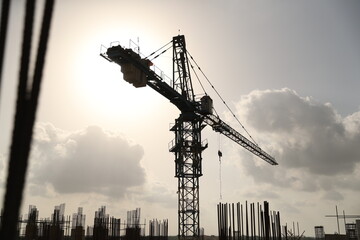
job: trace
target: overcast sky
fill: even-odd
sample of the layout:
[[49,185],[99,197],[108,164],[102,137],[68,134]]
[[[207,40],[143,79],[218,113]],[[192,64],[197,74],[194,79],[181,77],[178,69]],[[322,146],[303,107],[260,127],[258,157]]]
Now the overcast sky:
[[[108,47],[111,42],[117,41],[128,48],[130,39],[137,40],[144,55],[148,55],[170,41],[177,34],[185,34],[188,49],[207,76],[261,147],[277,159],[279,166],[270,166],[224,137],[220,137],[208,127],[203,132],[203,137],[208,139],[209,147],[203,154],[203,176],[200,181],[200,222],[206,234],[217,234],[216,203],[220,201],[218,148],[223,152],[222,169],[222,202],[256,202],[269,201],[271,209],[281,211],[282,224],[298,222],[307,236],[314,236],[314,225],[324,225],[326,234],[337,231],[336,221],[323,216],[335,213],[335,206],[349,214],[360,214],[359,200],[360,196],[360,66],[360,2],[355,0],[251,1],[240,0],[218,1],[128,1],[62,0],[56,2],[31,156],[31,161],[22,212],[26,213],[29,204],[37,205],[41,217],[49,217],[55,205],[66,203],[65,215],[70,215],[82,206],[87,216],[87,224],[91,225],[95,210],[104,204],[111,216],[125,218],[127,210],[142,207],[142,219],[169,219],[170,235],[177,235],[177,180],[174,176],[174,155],[168,152],[168,144],[174,137],[169,127],[180,114],[171,103],[150,88],[137,89],[123,80],[119,67],[100,57],[101,45]],[[12,125],[20,52],[24,1],[12,1],[0,106],[0,201],[3,197]],[[241,129],[208,85],[202,80],[207,90],[214,100],[216,109],[221,118],[237,129]],[[172,77],[172,53],[168,51],[153,62],[168,75]],[[195,93],[203,93],[194,77]]]

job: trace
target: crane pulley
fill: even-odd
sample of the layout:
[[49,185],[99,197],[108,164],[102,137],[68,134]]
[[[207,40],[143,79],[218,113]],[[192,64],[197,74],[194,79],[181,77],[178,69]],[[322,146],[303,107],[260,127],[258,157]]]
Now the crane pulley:
[[[100,55],[109,61],[120,65],[124,80],[132,84],[136,87],[142,87],[149,86],[166,98],[178,108],[181,112],[174,125],[171,129],[175,134],[175,138],[169,150],[175,154],[175,175],[178,179],[178,234],[180,238],[198,238],[200,233],[199,202],[199,177],[202,176],[202,151],[207,148],[207,143],[201,139],[201,131],[207,125],[211,126],[213,130],[227,137],[260,158],[272,165],[278,164],[274,158],[263,150],[256,144],[248,139],[224,122],[217,116],[213,114],[213,102],[209,95],[203,96],[200,101],[196,100],[192,84],[184,35],[173,36],[173,78],[171,83],[169,84],[159,75],[154,72],[151,68],[152,62],[145,58],[141,58],[139,54],[130,49],[126,49],[119,45],[108,48],[106,52]],[[219,149],[219,161],[222,155]]]

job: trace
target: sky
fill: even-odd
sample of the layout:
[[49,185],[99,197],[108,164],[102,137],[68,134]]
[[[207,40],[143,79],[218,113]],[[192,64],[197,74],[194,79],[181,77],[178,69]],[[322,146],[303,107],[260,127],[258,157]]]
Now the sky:
[[[208,127],[203,130],[203,138],[208,140],[209,146],[203,153],[203,175],[200,180],[200,223],[206,234],[217,234],[216,203],[221,202],[258,202],[269,201],[271,210],[281,211],[282,224],[297,222],[306,236],[314,236],[314,226],[323,225],[327,234],[337,231],[336,220],[324,216],[335,213],[335,207],[347,214],[360,214],[358,200],[360,196],[360,96],[357,91],[360,87],[360,2],[355,0],[251,1],[242,0],[214,1],[161,1],[64,0],[56,1],[36,122],[22,210],[25,215],[29,204],[36,205],[42,218],[49,217],[55,205],[66,203],[65,214],[70,215],[82,206],[87,217],[87,225],[91,225],[95,210],[106,204],[110,216],[126,219],[126,211],[140,207],[142,219],[169,219],[169,234],[177,235],[177,182],[173,154],[168,152],[168,144],[175,136],[168,130],[179,114],[177,108],[151,88],[135,88],[123,80],[119,67],[98,55],[113,43],[129,47],[129,39],[139,43],[140,51],[146,56],[171,41],[172,37],[181,34],[185,35],[188,50],[211,82],[258,144],[267,152],[277,159],[278,167],[267,164]],[[0,103],[0,201],[3,199],[15,103],[19,67],[24,1],[12,1]],[[213,98],[215,108],[222,119],[247,136],[202,76],[206,92]],[[167,76],[172,76],[172,52],[168,51],[153,61]],[[203,93],[193,73],[194,90],[198,95]],[[217,154],[218,149],[222,151],[220,191],[220,166]],[[39,1],[37,9],[39,23],[42,1]],[[344,234],[343,221],[340,230]]]

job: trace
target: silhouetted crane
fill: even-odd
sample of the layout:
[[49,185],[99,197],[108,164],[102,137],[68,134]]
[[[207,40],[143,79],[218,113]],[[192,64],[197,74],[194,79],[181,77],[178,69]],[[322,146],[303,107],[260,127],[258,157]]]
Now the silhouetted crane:
[[132,84],[136,87],[140,87],[149,86],[166,98],[178,108],[181,113],[170,130],[175,132],[175,138],[170,145],[169,151],[175,153],[175,175],[178,179],[178,236],[181,238],[198,238],[200,233],[199,212],[199,179],[202,175],[202,151],[208,147],[206,141],[202,141],[201,134],[202,129],[208,125],[212,127],[214,131],[221,133],[262,159],[272,165],[277,165],[275,159],[256,145],[220,119],[219,117],[213,114],[213,102],[209,95],[204,95],[200,100],[196,100],[191,79],[188,58],[188,53],[186,49],[185,38],[183,35],[174,36],[172,41],[173,53],[173,79],[169,84],[149,67],[153,64],[147,59],[142,57],[131,49],[127,49],[120,46],[113,46],[107,49],[106,53],[101,53],[102,57],[121,66],[124,80]]

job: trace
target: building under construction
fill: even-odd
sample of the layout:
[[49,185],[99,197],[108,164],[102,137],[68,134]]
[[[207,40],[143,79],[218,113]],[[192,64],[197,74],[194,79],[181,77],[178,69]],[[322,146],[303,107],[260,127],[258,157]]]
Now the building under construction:
[[245,204],[237,203],[219,203],[217,207],[219,240],[283,240],[281,239],[290,240],[298,240],[302,238],[304,233],[300,234],[299,228],[299,224],[297,224],[297,235],[294,222],[292,229],[286,224],[282,226],[281,224],[279,211],[269,211],[269,204],[266,200],[262,206],[260,203],[248,203],[246,200]]
[[85,227],[85,221],[86,217],[83,213],[83,208],[79,207],[77,213],[73,213],[72,217],[64,215],[65,209],[65,203],[55,207],[51,218],[39,219],[39,212],[36,206],[30,205],[28,214],[24,218],[20,217],[18,223],[17,231],[18,239],[31,240],[140,240],[144,239],[157,240],[168,240],[168,220],[160,221],[156,219],[148,221],[149,228],[147,237],[146,235],[146,222],[140,223],[141,218],[140,214],[141,212],[140,208],[127,212],[126,221],[119,218],[111,217],[106,212],[106,207],[102,206],[96,211],[92,226]]
[[332,234],[326,234],[323,226],[315,226],[315,236],[316,240],[360,240],[360,219],[358,219],[354,221],[356,222],[350,223],[345,223],[345,234],[338,233]]
[[[336,219],[337,227],[337,231],[333,234],[326,234],[323,226],[315,226],[315,236],[316,240],[360,240],[360,215],[351,215],[345,214],[345,211],[342,212],[344,213],[339,215],[337,205],[335,208],[335,215],[326,215],[325,217],[335,218]],[[342,235],[340,226],[341,225],[339,219],[343,219],[344,229],[345,231]],[[348,220],[346,219],[354,219],[352,220]]]

